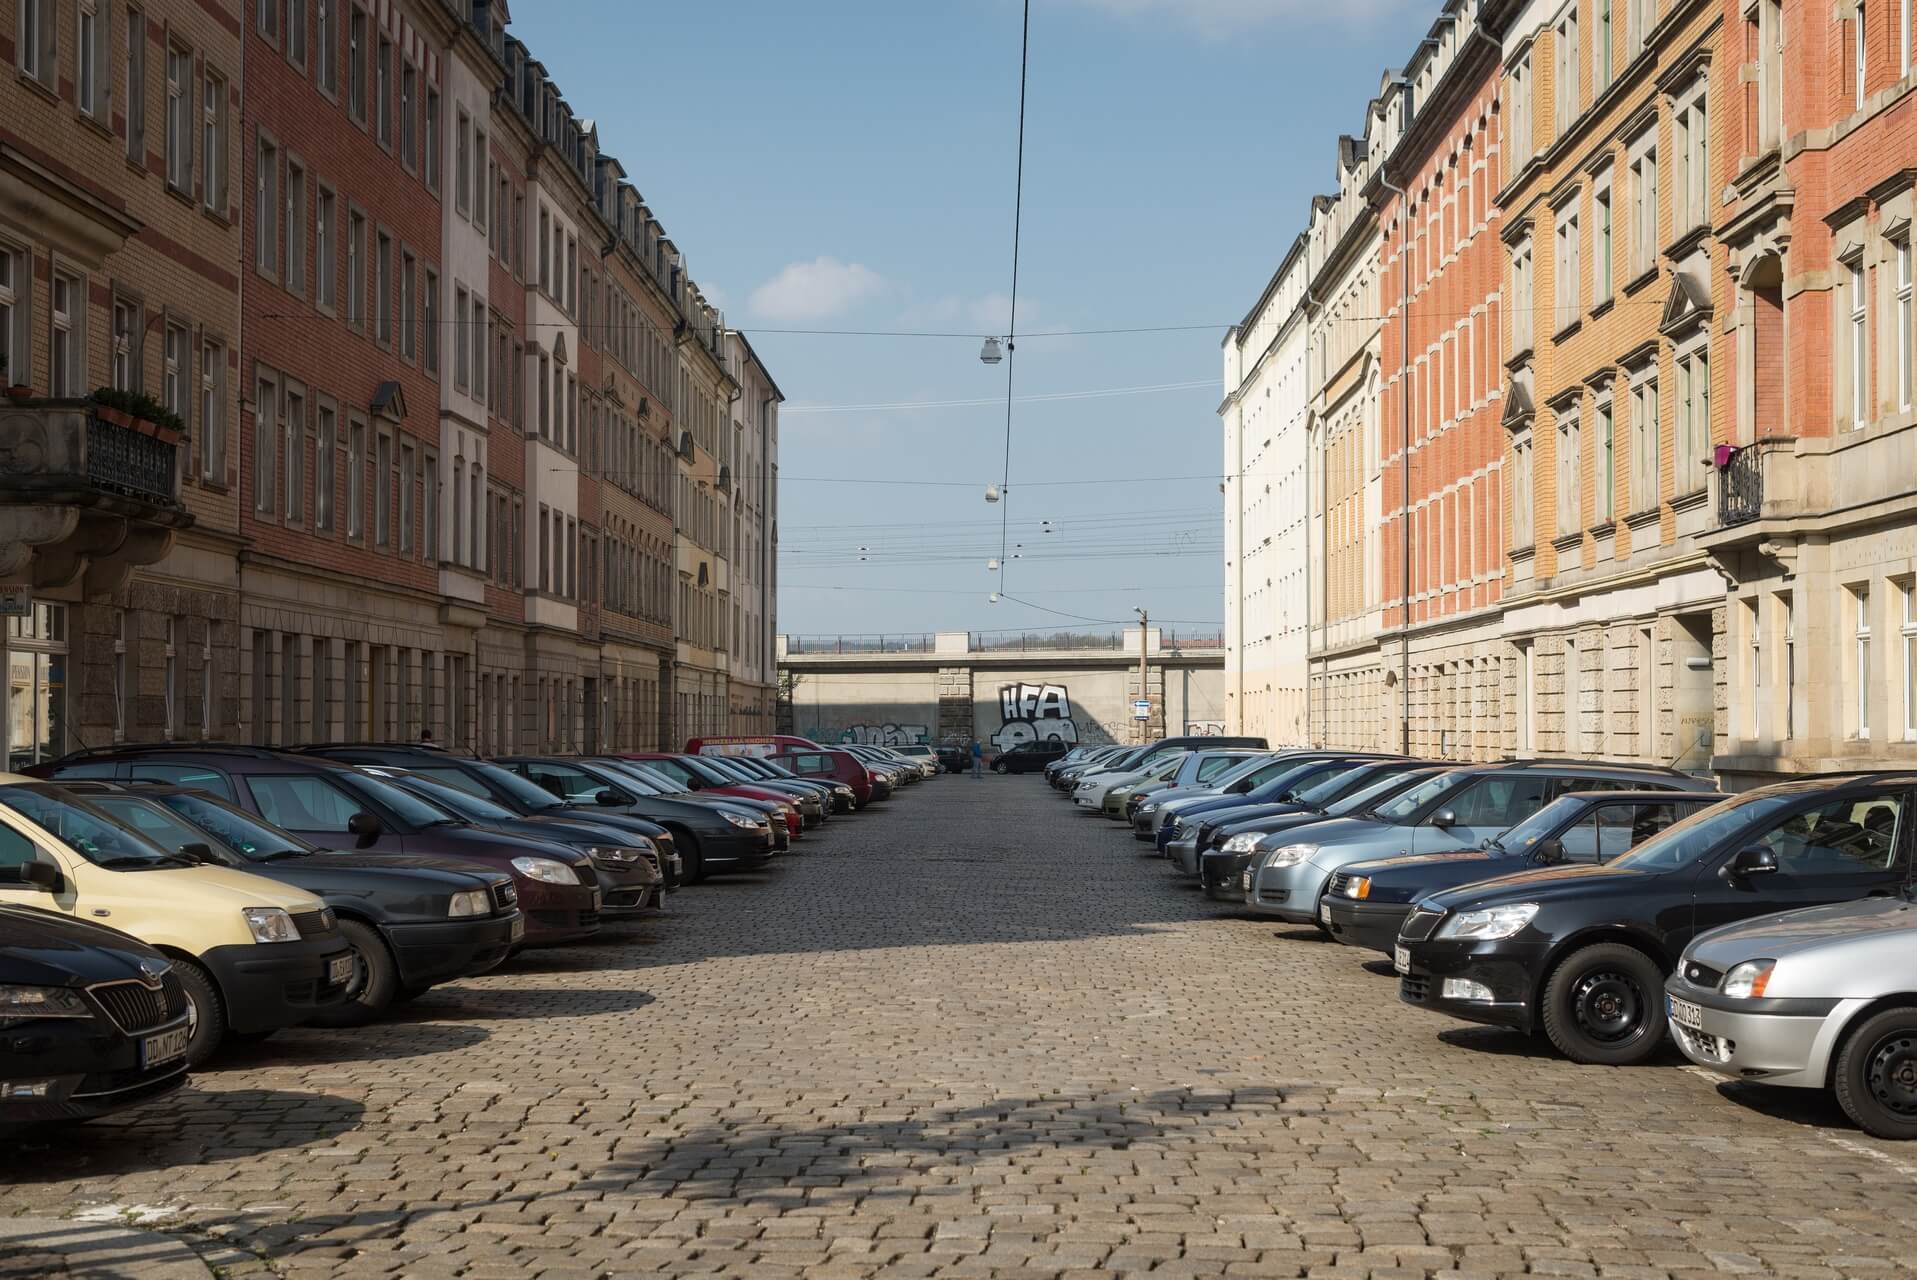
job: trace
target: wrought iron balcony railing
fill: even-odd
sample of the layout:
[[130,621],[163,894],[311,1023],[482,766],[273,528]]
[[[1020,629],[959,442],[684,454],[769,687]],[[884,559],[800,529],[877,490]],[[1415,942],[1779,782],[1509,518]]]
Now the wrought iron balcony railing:
[[176,464],[178,445],[117,424],[96,415],[88,415],[85,463],[87,481],[104,490],[157,503],[171,503],[177,499]]
[[1755,520],[1761,515],[1763,500],[1763,478],[1761,453],[1755,444],[1729,449],[1723,456],[1719,466],[1718,511],[1720,527],[1734,526]]

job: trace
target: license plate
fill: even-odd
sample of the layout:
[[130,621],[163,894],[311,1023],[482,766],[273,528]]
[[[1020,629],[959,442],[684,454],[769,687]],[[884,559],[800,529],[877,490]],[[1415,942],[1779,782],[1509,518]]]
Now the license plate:
[[1246,891],[1250,891],[1252,884],[1252,872],[1248,869],[1241,873],[1240,881],[1242,890]]
[[1667,1006],[1670,1019],[1679,1025],[1694,1031],[1701,1031],[1703,1027],[1703,1010],[1694,1003],[1673,997],[1667,997]]
[[1408,974],[1410,966],[1410,958],[1408,948],[1400,945],[1393,948],[1393,963],[1394,971],[1401,974]]
[[355,958],[349,954],[331,959],[328,964],[327,985],[342,985],[349,981],[354,973]]
[[509,942],[516,943],[524,938],[526,926],[525,918],[522,914],[511,921],[509,927]]
[[597,888],[592,889],[591,908],[595,912],[600,910],[602,902],[602,891]]
[[1321,904],[1319,908],[1319,915],[1321,922],[1328,926],[1331,922],[1331,912],[1328,904]]
[[141,1060],[143,1068],[152,1068],[183,1058],[186,1053],[190,1037],[190,1027],[185,1026],[146,1038],[141,1043]]

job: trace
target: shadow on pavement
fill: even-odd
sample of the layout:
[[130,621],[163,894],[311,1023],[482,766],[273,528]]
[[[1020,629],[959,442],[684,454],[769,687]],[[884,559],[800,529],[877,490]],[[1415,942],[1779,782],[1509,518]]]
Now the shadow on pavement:
[[522,988],[493,985],[436,989],[395,1011],[382,1025],[428,1025],[477,1021],[566,1018],[631,1012],[653,1004],[655,997],[647,991],[573,988]]
[[1735,1105],[1787,1123],[1847,1131],[1863,1138],[1868,1138],[1845,1114],[1830,1090],[1784,1087],[1744,1081],[1723,1081],[1716,1085],[1716,1093]]
[[466,1049],[491,1038],[484,1029],[460,1025],[388,1020],[354,1028],[296,1028],[283,1031],[269,1039],[224,1047],[196,1076],[215,1076],[224,1070],[245,1071],[273,1067],[295,1068],[336,1063],[375,1062],[420,1057]]

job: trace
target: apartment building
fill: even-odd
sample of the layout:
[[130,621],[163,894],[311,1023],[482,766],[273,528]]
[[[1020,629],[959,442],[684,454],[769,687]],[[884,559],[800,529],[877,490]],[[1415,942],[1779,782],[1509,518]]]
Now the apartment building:
[[1225,397],[1218,410],[1224,434],[1225,640],[1225,706],[1228,734],[1262,736],[1272,743],[1303,744],[1306,740],[1306,667],[1311,577],[1307,544],[1312,479],[1307,443],[1309,315],[1305,304],[1309,240],[1298,235],[1245,319],[1227,333],[1222,346]]
[[1500,213],[1506,119],[1499,109],[1501,51],[1476,0],[1447,0],[1388,96],[1375,143],[1382,155],[1372,190],[1381,226],[1380,427],[1382,518],[1377,530],[1383,595],[1378,664],[1397,668],[1400,718],[1409,721],[1408,750],[1440,758],[1487,759],[1502,754],[1501,713],[1506,655],[1501,610],[1507,574],[1505,524]]
[[1723,445],[1702,542],[1729,584],[1715,766],[1739,784],[1805,771],[1910,762],[1917,751],[1917,499],[1910,477],[1917,408],[1913,408],[1912,228],[1917,152],[1917,76],[1910,6],[1861,0],[1818,9],[1762,1],[1713,9],[1726,35],[1711,235],[1724,250]]
[[0,410],[0,601],[8,677],[7,762],[13,769],[87,743],[231,733],[239,713],[240,459],[234,438],[240,403],[239,333],[241,4],[236,0],[150,5],[65,4],[27,0],[0,10],[0,50],[14,71],[0,88],[0,379],[10,390]]
[[743,333],[727,332],[727,359],[738,390],[731,403],[734,468],[732,559],[733,644],[730,655],[730,722],[736,732],[772,732],[775,727],[777,698],[776,607],[778,408],[785,397]]

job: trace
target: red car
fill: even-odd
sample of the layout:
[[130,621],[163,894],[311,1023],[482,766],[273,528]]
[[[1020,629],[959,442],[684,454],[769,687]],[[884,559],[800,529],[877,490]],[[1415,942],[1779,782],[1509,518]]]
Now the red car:
[[807,826],[816,825],[818,820],[817,803],[813,804],[814,813],[806,813],[800,800],[785,792],[769,787],[754,786],[731,778],[699,760],[697,756],[660,752],[626,752],[612,757],[643,763],[648,769],[669,779],[689,792],[739,798],[778,806],[790,836],[796,840]]
[[768,757],[774,763],[801,777],[828,779],[848,784],[854,792],[857,806],[862,809],[875,799],[884,799],[889,793],[889,788],[855,756],[844,750],[825,747],[784,748]]

